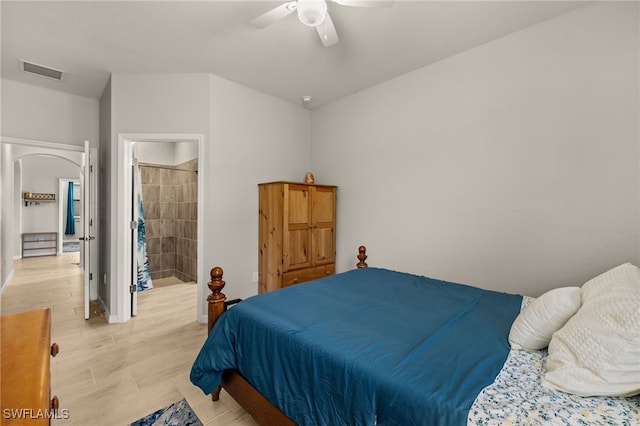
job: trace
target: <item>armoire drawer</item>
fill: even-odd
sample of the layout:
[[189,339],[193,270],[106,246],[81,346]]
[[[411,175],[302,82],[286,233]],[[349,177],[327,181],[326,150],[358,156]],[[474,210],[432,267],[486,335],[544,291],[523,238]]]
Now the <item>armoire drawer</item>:
[[323,265],[319,266],[286,272],[283,275],[282,283],[284,287],[320,278],[335,274],[335,264],[331,264]]

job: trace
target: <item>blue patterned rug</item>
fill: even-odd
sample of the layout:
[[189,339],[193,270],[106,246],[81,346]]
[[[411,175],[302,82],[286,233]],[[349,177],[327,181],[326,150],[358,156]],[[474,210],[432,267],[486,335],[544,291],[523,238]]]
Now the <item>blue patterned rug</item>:
[[185,399],[165,407],[130,424],[130,426],[204,426]]

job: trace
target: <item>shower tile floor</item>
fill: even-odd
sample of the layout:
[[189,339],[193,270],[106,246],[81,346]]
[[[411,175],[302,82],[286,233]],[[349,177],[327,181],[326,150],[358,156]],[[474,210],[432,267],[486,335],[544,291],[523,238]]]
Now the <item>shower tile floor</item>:
[[161,287],[169,286],[177,284],[184,284],[185,282],[176,277],[171,276],[173,277],[166,277],[162,278],[152,279],[152,281],[154,288]]

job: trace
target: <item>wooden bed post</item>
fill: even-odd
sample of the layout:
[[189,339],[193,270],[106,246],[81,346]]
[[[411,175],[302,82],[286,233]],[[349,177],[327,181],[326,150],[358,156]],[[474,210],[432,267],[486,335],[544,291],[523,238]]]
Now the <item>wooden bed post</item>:
[[224,287],[226,283],[222,280],[223,272],[222,268],[215,266],[217,267],[212,268],[210,272],[211,281],[208,282],[208,286],[212,293],[207,297],[208,307],[208,332],[210,332],[218,318],[221,316],[225,309],[226,295],[220,292]]
[[[210,333],[215,323],[225,310],[226,295],[220,292],[224,287],[226,283],[222,280],[223,272],[222,268],[216,266],[210,270],[211,281],[207,283],[210,290],[211,290],[211,294],[207,297],[208,307],[208,332]],[[221,389],[220,385],[211,394],[213,401],[218,401]]]
[[368,256],[366,254],[366,247],[362,245],[358,248],[358,252],[357,259],[360,261],[356,264],[357,268],[364,268],[368,267],[367,263],[364,261],[366,260]]

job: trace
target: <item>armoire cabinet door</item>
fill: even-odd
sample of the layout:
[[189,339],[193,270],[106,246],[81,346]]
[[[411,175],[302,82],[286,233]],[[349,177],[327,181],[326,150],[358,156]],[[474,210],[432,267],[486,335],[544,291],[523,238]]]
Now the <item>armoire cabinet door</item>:
[[285,209],[284,210],[284,221],[285,225],[284,240],[284,259],[285,271],[308,267],[312,265],[311,249],[312,222],[311,207],[312,209],[311,196],[311,192],[309,186],[289,184],[285,185],[284,198]]
[[336,198],[335,193],[335,188],[329,187],[313,187],[312,192],[312,260],[314,265],[326,264],[335,262],[335,202]]

